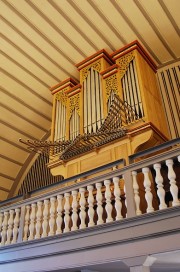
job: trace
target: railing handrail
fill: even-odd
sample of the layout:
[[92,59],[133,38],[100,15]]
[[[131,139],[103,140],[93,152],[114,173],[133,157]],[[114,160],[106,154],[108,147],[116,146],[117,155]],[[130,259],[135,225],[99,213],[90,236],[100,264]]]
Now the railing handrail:
[[[180,146],[175,148],[149,158],[133,163],[127,166],[125,166],[121,169],[117,169],[112,171],[108,173],[103,174],[99,176],[93,177],[80,182],[65,186],[66,187],[56,189],[56,190],[32,197],[30,199],[26,199],[21,201],[7,206],[1,207],[2,212],[3,211],[8,210],[12,208],[20,207],[25,204],[28,205],[34,202],[43,200],[57,195],[58,194],[63,194],[70,191],[78,189],[81,187],[85,187],[90,184],[94,184],[98,182],[101,182],[106,179],[111,179],[116,176],[121,177],[130,170],[130,172],[134,171],[138,171],[137,172],[141,169],[148,166],[149,167],[156,163],[160,163],[165,160],[170,158],[174,158],[178,156],[180,151]],[[64,182],[65,183],[67,182],[67,178]],[[74,178],[70,178],[71,181]]]
[[[126,162],[124,158],[117,160],[107,164],[97,167],[79,174],[73,176],[65,179],[61,180],[58,182],[45,186],[46,187],[36,189],[31,191],[26,194],[29,195],[28,199],[32,196],[30,195],[46,190],[48,190],[59,185],[62,185],[69,182],[78,180],[78,179],[101,172],[108,169],[121,164],[124,166],[126,165]],[[4,205],[19,199],[25,200],[25,195],[22,194],[0,202],[0,207],[2,207]]]

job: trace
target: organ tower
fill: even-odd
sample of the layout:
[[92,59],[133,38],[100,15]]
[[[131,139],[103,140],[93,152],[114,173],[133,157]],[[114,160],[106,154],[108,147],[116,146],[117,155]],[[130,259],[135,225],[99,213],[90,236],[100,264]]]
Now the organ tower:
[[80,79],[78,83],[74,79],[69,78],[50,88],[53,98],[52,124],[50,141],[45,143],[30,143],[35,150],[39,150],[49,154],[49,161],[48,165],[53,175],[61,175],[67,178],[103,165],[122,158],[127,160],[128,156],[167,140],[169,136],[165,116],[157,83],[156,74],[156,66],[150,57],[137,40],[130,44],[114,52],[110,55],[104,50],[99,51],[76,65],[80,75]]

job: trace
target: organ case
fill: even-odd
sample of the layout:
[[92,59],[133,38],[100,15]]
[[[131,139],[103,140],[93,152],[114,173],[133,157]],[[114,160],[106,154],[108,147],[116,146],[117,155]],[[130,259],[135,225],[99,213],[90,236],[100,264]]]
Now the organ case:
[[80,83],[70,78],[51,88],[53,98],[53,110],[52,123],[51,142],[55,143],[51,150],[49,166],[53,175],[62,175],[66,178],[83,172],[121,158],[127,159],[129,155],[141,150],[166,141],[169,136],[166,122],[156,78],[156,66],[147,53],[137,41],[134,42],[115,52],[110,55],[104,50],[98,52],[76,65],[80,73]]

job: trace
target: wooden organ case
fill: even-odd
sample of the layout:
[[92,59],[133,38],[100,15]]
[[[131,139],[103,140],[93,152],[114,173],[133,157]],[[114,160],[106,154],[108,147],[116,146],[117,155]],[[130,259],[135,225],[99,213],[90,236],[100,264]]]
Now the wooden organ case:
[[137,40],[110,55],[104,49],[98,52],[76,65],[80,73],[80,83],[70,78],[62,82],[51,88],[51,92],[53,96],[53,107],[52,120],[51,141],[43,145],[39,148],[38,143],[34,144],[34,149],[38,148],[43,152],[46,151],[50,154],[50,160],[48,165],[53,175],[61,175],[67,178],[103,165],[122,158],[127,160],[128,156],[136,152],[163,142],[167,140],[169,136],[163,108],[156,78],[156,66],[149,56],[141,46]]

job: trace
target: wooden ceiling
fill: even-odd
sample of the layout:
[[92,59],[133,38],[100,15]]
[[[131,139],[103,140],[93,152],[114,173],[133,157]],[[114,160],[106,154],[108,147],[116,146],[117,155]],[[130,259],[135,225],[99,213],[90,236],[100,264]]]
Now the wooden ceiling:
[[78,71],[74,65],[103,48],[110,53],[137,39],[146,49],[159,67],[180,59],[180,18],[179,14],[180,6],[179,0],[77,0],[0,0],[1,18],[1,28],[2,35],[0,44],[1,54],[0,61],[1,65],[0,86],[0,201],[12,195],[17,188],[18,182],[23,179],[29,168],[34,154],[30,152],[19,142],[19,138],[28,139],[46,139],[49,135],[51,124],[52,98],[48,88],[69,77],[79,80]]

